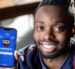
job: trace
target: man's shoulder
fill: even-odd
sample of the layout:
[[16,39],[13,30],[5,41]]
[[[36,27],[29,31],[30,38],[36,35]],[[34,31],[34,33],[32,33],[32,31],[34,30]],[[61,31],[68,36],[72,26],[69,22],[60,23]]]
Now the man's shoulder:
[[25,46],[17,51],[19,51],[19,53],[21,53],[27,50],[27,49],[30,50],[31,50],[36,47],[35,44],[33,44]]
[[37,48],[36,45],[32,44],[34,45],[30,45],[26,46],[23,48],[19,50],[20,56],[19,57],[18,64],[18,68],[21,69],[41,69],[41,65],[39,57],[39,53]]
[[36,49],[37,51],[35,44],[30,44],[32,45],[28,45],[24,47],[23,48],[18,50],[19,51],[19,55],[22,61],[24,61],[24,58],[27,56],[29,56],[35,52]]

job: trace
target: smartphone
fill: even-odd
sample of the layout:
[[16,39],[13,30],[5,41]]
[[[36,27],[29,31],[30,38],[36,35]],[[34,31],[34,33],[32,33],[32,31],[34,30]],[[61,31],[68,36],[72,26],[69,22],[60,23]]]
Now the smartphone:
[[0,27],[0,67],[13,67],[14,65],[14,61],[15,57],[14,56],[14,52],[16,48],[16,39],[17,33],[16,29],[12,28],[6,28]]

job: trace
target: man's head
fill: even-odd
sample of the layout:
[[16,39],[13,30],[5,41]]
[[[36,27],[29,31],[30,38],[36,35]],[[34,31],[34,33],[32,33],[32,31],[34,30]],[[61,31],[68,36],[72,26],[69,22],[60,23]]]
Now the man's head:
[[61,54],[62,54],[68,49],[68,45],[69,39],[71,35],[71,30],[73,25],[73,21],[71,16],[70,16],[67,8],[68,8],[67,4],[68,5],[66,2],[67,5],[64,5],[65,1],[64,3],[63,0],[62,1],[61,3],[61,0],[57,1],[59,0],[55,1],[57,0],[44,0],[37,9],[35,14],[35,18],[34,21],[35,19],[34,30],[34,40],[36,44],[38,49],[42,55],[43,57],[48,58],[54,58],[60,55]]

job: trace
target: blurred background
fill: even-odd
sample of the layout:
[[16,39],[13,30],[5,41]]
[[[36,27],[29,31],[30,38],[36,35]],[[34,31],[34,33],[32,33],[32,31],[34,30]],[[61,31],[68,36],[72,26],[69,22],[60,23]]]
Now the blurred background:
[[[35,10],[40,1],[43,1],[41,0],[0,0],[0,26],[3,27],[9,27],[17,29],[17,39],[16,48],[19,49],[27,45],[35,43],[33,41],[33,36],[31,35],[33,35],[34,21],[34,16]],[[74,0],[71,0],[70,6],[69,9],[73,16],[74,14],[75,16],[74,12],[75,14],[75,4]]]

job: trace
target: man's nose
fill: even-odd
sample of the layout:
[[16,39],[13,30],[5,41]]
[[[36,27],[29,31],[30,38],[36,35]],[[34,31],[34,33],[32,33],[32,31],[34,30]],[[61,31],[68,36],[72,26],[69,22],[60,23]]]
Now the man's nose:
[[46,39],[55,38],[55,34],[54,34],[53,30],[49,29],[50,30],[46,30],[44,34],[44,38]]

